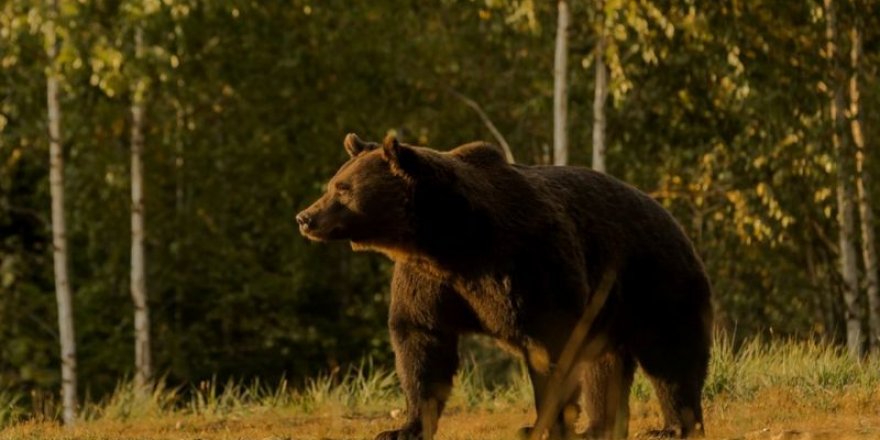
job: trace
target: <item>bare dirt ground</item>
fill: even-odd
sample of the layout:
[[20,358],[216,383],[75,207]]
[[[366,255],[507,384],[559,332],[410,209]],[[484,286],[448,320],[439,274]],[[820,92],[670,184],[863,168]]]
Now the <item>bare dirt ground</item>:
[[[0,432],[0,439],[141,439],[234,440],[243,439],[266,440],[319,440],[372,439],[377,432],[397,426],[401,421],[382,411],[369,414],[334,414],[330,412],[306,415],[283,409],[257,409],[227,416],[166,415],[132,421],[102,420],[83,422],[73,429],[65,429],[52,422],[26,422]],[[773,440],[880,439],[880,391],[855,397],[823,399],[821,395],[805,400],[783,391],[761,393],[749,402],[727,402],[719,398],[706,407],[707,439]],[[498,410],[452,408],[440,421],[437,440],[514,439],[518,429],[534,420],[533,412],[524,408],[506,408]],[[630,426],[631,438],[642,438],[639,433],[659,426],[661,420],[656,402],[633,402]]]

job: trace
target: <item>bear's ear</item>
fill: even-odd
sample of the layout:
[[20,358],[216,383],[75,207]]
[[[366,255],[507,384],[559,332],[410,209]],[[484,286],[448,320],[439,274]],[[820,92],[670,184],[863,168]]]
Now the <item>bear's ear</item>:
[[394,135],[389,135],[384,138],[383,144],[383,155],[385,159],[392,163],[397,162],[399,158],[399,154],[402,147],[397,139]]
[[416,169],[418,160],[417,153],[409,146],[400,144],[395,135],[389,135],[384,139],[383,146],[383,156],[389,163],[394,171],[404,174],[408,174],[412,175],[418,171]]
[[363,142],[355,133],[348,133],[344,140],[344,147],[345,149],[351,157],[357,156],[363,152],[372,150],[378,147],[378,144],[371,142]]
[[411,178],[418,178],[420,179],[438,175],[438,163],[417,150],[416,148],[405,144],[401,144],[394,135],[390,135],[385,138],[382,147],[383,158],[390,164],[392,172]]

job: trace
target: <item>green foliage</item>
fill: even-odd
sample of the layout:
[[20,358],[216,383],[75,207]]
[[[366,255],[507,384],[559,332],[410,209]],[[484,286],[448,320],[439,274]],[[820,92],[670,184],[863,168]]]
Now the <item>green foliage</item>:
[[715,345],[705,392],[710,399],[716,396],[730,396],[736,399],[751,399],[761,390],[780,388],[790,389],[806,398],[820,398],[825,394],[844,391],[852,388],[866,390],[876,389],[880,382],[880,360],[876,356],[860,361],[855,361],[846,352],[844,348],[823,342],[808,341],[800,342],[793,341],[773,343],[756,338],[747,341],[735,349],[731,338],[721,335]]
[[334,374],[324,375],[308,380],[303,390],[294,394],[292,404],[306,412],[312,412],[331,409],[341,410],[349,412],[374,405],[402,404],[402,400],[396,376],[389,370],[382,368],[375,368],[371,360],[349,369],[347,373],[342,375]]
[[[555,13],[552,2],[448,0],[434,4],[414,1],[205,2],[186,0],[140,2],[103,0],[90,2],[62,1],[58,25],[61,42],[62,104],[71,267],[82,388],[95,396],[114,395],[107,417],[135,416],[178,403],[125,400],[117,380],[132,373],[132,312],[128,290],[129,240],[128,114],[134,80],[145,78],[147,267],[156,370],[167,374],[168,393],[195,385],[192,411],[223,412],[236,408],[227,391],[297,405],[271,390],[240,385],[255,377],[295,389],[311,389],[314,400],[346,384],[348,394],[331,398],[343,407],[357,406],[366,395],[388,393],[386,379],[349,382],[326,372],[343,371],[367,356],[388,372],[392,358],[385,328],[390,264],[379,256],[354,254],[344,245],[312,245],[299,237],[292,217],[321,193],[323,184],[344,159],[341,138],[352,130],[374,140],[393,130],[405,141],[444,148],[492,135],[450,89],[477,101],[509,141],[519,163],[544,163],[551,140],[552,60]],[[758,379],[743,379],[744,371],[760,371],[748,362],[775,356],[764,346],[732,350],[756,334],[838,340],[842,327],[836,260],[833,188],[834,167],[825,118],[827,80],[819,3],[650,1],[607,1],[601,25],[589,3],[574,3],[570,96],[572,162],[587,166],[590,157],[593,45],[598,25],[613,37],[607,48],[612,104],[608,111],[609,171],[654,195],[679,218],[703,257],[714,283],[718,327],[737,332],[716,355],[707,393],[750,396]],[[0,389],[33,406],[31,391],[55,391],[59,383],[49,218],[42,2],[8,0],[0,5],[0,343]],[[841,11],[843,26],[857,13],[865,19],[865,81],[863,99],[867,140],[880,139],[877,83],[878,1]],[[848,387],[866,378],[832,351],[804,348],[805,352],[778,353],[803,362],[820,355],[814,377],[796,376],[807,387]],[[509,373],[461,376],[464,388],[478,390],[464,399],[468,406],[506,392],[496,379],[516,370],[478,343],[467,346],[490,369]],[[134,27],[144,29],[145,56],[134,59]],[[777,384],[790,383],[778,365],[765,365]],[[651,393],[642,377],[633,394],[640,399]],[[525,398],[517,390],[501,401]],[[305,382],[321,371],[323,379]]]
[[[181,399],[179,388],[168,388],[165,379],[160,379],[146,392],[139,392],[132,381],[127,381],[119,383],[113,392],[103,401],[93,405],[87,405],[83,415],[85,419],[96,419],[100,418],[124,421],[134,419],[140,419],[158,416],[174,409]],[[192,398],[197,401],[197,396]]]
[[5,391],[0,391],[0,429],[8,425],[10,425],[24,418],[27,413],[26,409],[22,406],[22,396],[18,394]]
[[453,406],[459,405],[468,409],[473,409],[479,407],[491,409],[503,408],[534,401],[531,384],[525,364],[521,362],[509,363],[505,370],[493,369],[481,360],[472,357],[460,371],[456,377],[455,386],[449,404]]

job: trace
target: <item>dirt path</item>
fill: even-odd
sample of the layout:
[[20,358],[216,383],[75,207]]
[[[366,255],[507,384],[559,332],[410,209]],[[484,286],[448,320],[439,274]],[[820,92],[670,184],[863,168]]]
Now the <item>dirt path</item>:
[[[325,440],[372,439],[376,433],[396,426],[402,421],[392,418],[388,411],[376,411],[354,415],[341,410],[337,413],[326,411],[318,415],[305,415],[289,409],[255,408],[224,416],[202,416],[166,414],[153,418],[143,418],[133,421],[101,420],[82,423],[69,431],[53,423],[24,423],[0,432],[0,439],[73,439],[92,440],[105,439],[264,440]],[[880,439],[880,404],[876,392],[844,398],[825,399],[821,393],[808,399],[795,397],[784,391],[762,393],[748,402],[734,402],[718,399],[706,407],[707,438],[731,440],[793,440]],[[451,408],[440,422],[437,440],[507,440],[516,438],[517,430],[534,420],[534,413],[523,408],[504,408],[496,410]],[[650,401],[646,403],[633,402],[630,426],[631,438],[639,438],[638,433],[660,426],[661,420],[656,402]]]
[[[106,421],[85,423],[70,431],[49,423],[28,423],[3,431],[0,435],[1,439],[147,439],[234,440],[243,439],[266,440],[316,440],[369,439],[382,430],[394,427],[399,422],[387,417],[340,417],[328,416],[308,417],[265,413],[241,417],[216,418],[186,417],[177,418],[171,417],[133,422]],[[880,415],[813,414],[808,417],[787,417],[778,413],[769,418],[752,413],[752,417],[737,415],[720,420],[708,419],[708,439],[772,440],[880,439]],[[443,418],[437,440],[514,439],[518,428],[526,424],[531,415],[523,411],[493,413],[477,412],[450,414]],[[633,418],[630,425],[635,437],[639,438],[637,433],[656,426],[654,416]],[[768,418],[780,419],[771,422]]]

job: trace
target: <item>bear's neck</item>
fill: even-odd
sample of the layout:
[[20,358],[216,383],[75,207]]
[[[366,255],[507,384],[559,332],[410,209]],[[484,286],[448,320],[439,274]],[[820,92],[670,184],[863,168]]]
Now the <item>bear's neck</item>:
[[411,207],[413,214],[410,219],[414,250],[423,256],[442,262],[452,259],[457,260],[467,259],[472,256],[483,255],[491,252],[499,227],[494,220],[492,211],[483,208],[484,203],[479,200],[479,195],[464,191],[456,185],[443,185],[435,187],[427,186],[416,189],[413,195]]

